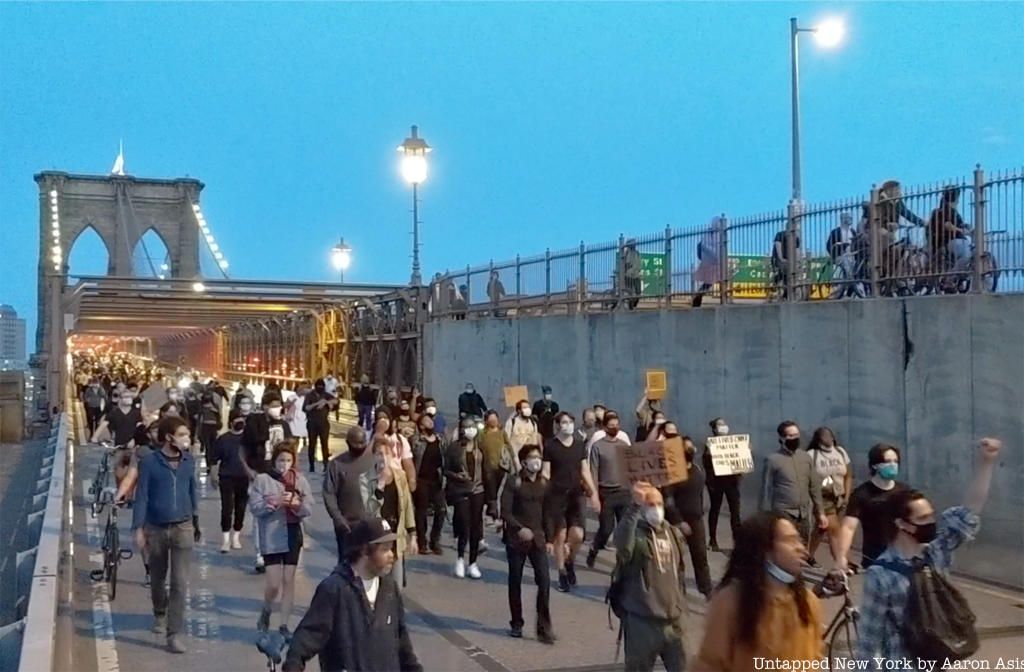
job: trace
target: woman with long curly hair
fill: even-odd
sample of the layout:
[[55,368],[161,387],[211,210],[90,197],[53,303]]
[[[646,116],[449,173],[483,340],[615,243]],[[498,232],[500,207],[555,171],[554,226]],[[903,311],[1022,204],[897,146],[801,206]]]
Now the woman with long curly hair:
[[823,654],[821,612],[819,600],[799,578],[808,556],[797,529],[788,519],[775,513],[764,512],[747,519],[742,525],[724,577],[709,605],[704,630],[705,634],[694,670],[730,672],[755,669],[755,659],[764,658],[776,661],[811,661],[821,659]]

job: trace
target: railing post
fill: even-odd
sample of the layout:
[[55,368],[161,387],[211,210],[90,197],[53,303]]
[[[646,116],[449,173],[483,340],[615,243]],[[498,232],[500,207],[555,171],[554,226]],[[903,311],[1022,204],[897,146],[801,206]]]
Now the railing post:
[[986,250],[985,232],[986,228],[986,219],[985,181],[984,172],[980,164],[977,164],[974,173],[973,195],[974,199],[974,237],[972,289],[971,294],[983,293],[987,290],[983,287],[982,263]]
[[467,264],[465,273],[466,277],[466,291],[463,299],[465,304],[466,316],[468,317],[469,310],[471,303],[471,267]]
[[586,303],[586,294],[587,290],[586,283],[586,248],[582,239],[579,248],[579,266],[577,286],[577,299],[581,312],[585,311]]
[[719,260],[719,272],[720,302],[723,306],[731,301],[731,276],[728,253],[728,220],[723,212],[718,222]]
[[616,251],[615,291],[615,296],[621,300],[624,294],[624,273],[625,267],[624,250],[625,240],[624,236],[620,234]]
[[666,226],[664,234],[664,255],[663,266],[665,307],[670,309],[673,295],[672,288],[672,266],[671,262],[672,254],[672,230],[670,226]]
[[521,257],[517,253],[515,262],[516,266],[515,267],[516,296],[517,308],[517,316],[521,308],[522,295],[521,274]]
[[878,219],[879,191],[876,186],[872,185],[868,207],[868,220],[865,225],[869,228],[870,242],[870,276],[871,294],[873,298],[878,298],[880,294],[881,254],[879,247],[881,243],[881,238]]
[[549,306],[551,302],[551,265],[550,248],[546,248],[545,253],[545,305]]
[[491,285],[491,281],[493,277],[494,269],[494,263],[493,258],[489,261],[488,278],[486,287],[488,304],[489,302],[494,309],[496,313],[499,302],[498,299],[490,295]]
[[791,200],[788,205],[787,212],[787,228],[784,242],[786,255],[786,274],[785,281],[787,297],[787,301],[792,302],[796,300],[796,288],[798,280],[798,265],[797,252],[798,224],[797,220],[801,206],[800,202],[796,200]]

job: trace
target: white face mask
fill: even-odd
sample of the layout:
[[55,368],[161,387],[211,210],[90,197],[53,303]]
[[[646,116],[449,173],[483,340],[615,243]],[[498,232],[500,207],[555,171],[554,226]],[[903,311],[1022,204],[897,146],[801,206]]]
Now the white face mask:
[[552,394],[548,393],[546,394],[544,394],[544,399],[547,401],[551,401],[552,397]]
[[528,407],[524,407],[526,408],[521,409],[520,414],[521,412],[522,417],[528,418],[532,416],[532,411],[533,410]]
[[664,425],[666,423],[666,419],[664,418],[658,418],[654,420],[654,424],[660,426],[660,425]]
[[649,506],[645,508],[644,515],[645,520],[653,527],[659,527],[664,521],[664,507],[659,505]]
[[177,448],[182,451],[188,450],[191,446],[190,437],[181,437],[175,436],[173,439],[173,445]]
[[464,434],[466,438],[472,440],[477,436],[477,431],[478,431],[476,427],[469,427],[464,430]]
[[282,411],[282,407],[271,407],[267,409],[268,415],[272,418],[277,419],[281,417]]
[[523,463],[527,471],[533,474],[540,472],[542,465],[542,459],[534,457],[533,458],[529,458]]
[[718,426],[717,432],[719,436],[723,436],[728,435],[730,429],[728,425],[722,424]]
[[571,436],[575,429],[574,424],[570,423],[564,423],[560,425],[560,431],[563,436]]
[[425,413],[430,416],[435,416],[437,412],[436,408],[432,406],[425,408]]

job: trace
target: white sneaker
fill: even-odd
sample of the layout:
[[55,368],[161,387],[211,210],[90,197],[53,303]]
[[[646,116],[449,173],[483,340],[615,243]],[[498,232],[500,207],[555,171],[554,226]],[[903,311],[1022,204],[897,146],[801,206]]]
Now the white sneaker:
[[238,550],[242,548],[240,540],[240,532],[234,530],[231,534],[231,538],[230,545],[232,549]]
[[223,536],[222,544],[220,548],[220,553],[225,554],[229,552],[231,544],[230,543],[230,532],[224,532],[222,536]]
[[465,578],[466,572],[466,567],[465,562],[462,558],[458,558],[455,563],[454,572],[455,576],[460,579]]
[[481,579],[482,575],[477,563],[473,563],[469,565],[468,570],[469,577],[472,579]]

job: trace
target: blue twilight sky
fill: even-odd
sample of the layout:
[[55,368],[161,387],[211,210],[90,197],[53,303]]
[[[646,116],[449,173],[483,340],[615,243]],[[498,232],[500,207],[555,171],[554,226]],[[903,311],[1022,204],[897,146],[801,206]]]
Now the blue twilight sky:
[[[331,280],[328,250],[341,234],[356,249],[351,282],[405,282],[409,275],[411,195],[399,176],[395,148],[415,122],[435,149],[422,195],[424,273],[556,249],[674,226],[696,226],[723,211],[735,216],[783,207],[789,193],[789,16],[809,23],[835,13],[847,17],[848,39],[830,52],[802,39],[804,194],[809,202],[862,194],[870,183],[895,175],[910,184],[966,174],[977,161],[992,169],[1020,166],[1024,146],[1024,3],[681,3],[566,3],[0,4],[0,302],[10,302],[34,324],[38,226],[35,172],[46,168],[99,174],[109,170],[123,137],[129,173],[143,177],[196,176],[204,181],[203,208],[237,278]],[[72,273],[106,268],[94,245],[73,257]]]

